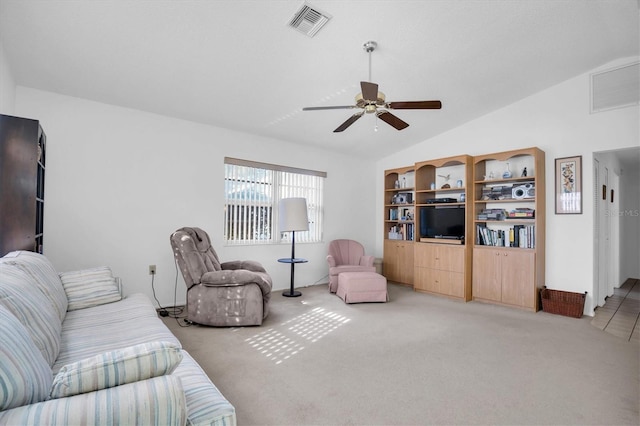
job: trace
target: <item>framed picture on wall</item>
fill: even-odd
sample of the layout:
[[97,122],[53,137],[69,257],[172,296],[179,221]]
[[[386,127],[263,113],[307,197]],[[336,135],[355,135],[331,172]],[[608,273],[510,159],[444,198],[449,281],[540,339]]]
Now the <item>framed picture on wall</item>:
[[555,214],[582,214],[582,170],[581,166],[582,160],[582,156],[555,158]]

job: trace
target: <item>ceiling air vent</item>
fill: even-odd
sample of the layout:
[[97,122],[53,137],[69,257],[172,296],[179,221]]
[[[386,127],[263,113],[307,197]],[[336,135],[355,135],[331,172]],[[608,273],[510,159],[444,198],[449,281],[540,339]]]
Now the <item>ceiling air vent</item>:
[[640,63],[631,64],[600,72],[591,75],[591,112],[594,113],[619,108],[636,105],[640,103]]
[[312,38],[332,17],[316,9],[305,3],[297,13],[292,18],[289,23],[289,26],[307,35]]

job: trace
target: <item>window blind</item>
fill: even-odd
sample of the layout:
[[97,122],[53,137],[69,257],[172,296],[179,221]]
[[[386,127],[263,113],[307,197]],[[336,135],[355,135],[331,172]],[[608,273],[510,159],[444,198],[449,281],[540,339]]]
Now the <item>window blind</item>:
[[281,234],[278,228],[278,212],[277,207],[280,199],[294,197],[304,197],[307,201],[309,224],[309,231],[296,233],[296,242],[322,242],[323,222],[323,184],[327,173],[316,171],[225,157],[225,194],[224,237],[227,244],[251,244],[276,243],[289,240],[290,233]]

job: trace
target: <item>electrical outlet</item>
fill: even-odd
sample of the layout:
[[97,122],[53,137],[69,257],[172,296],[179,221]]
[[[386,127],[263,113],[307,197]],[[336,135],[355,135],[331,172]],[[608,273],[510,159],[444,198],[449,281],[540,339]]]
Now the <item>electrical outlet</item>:
[[149,275],[155,275],[156,273],[156,265],[149,265]]

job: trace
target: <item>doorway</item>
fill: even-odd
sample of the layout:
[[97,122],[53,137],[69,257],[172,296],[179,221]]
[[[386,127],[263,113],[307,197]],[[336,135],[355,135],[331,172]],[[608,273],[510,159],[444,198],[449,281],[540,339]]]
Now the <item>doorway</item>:
[[[640,186],[638,178],[640,167],[640,147],[608,151],[594,152],[593,156],[594,236],[594,262],[593,266],[594,280],[593,286],[594,304],[596,308],[605,304],[607,297],[614,295],[614,290],[620,287],[627,278],[640,278],[640,233],[637,222],[628,217],[627,213],[637,211],[640,204]],[[620,200],[625,200],[623,205]]]

